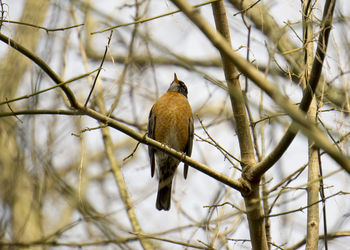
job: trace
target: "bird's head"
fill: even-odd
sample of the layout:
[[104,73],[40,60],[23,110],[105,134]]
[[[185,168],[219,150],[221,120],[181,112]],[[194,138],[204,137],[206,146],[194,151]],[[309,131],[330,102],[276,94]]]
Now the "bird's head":
[[184,82],[183,81],[179,81],[177,77],[176,73],[174,73],[174,79],[169,88],[168,91],[174,91],[180,93],[186,97],[187,99],[188,92],[187,88]]

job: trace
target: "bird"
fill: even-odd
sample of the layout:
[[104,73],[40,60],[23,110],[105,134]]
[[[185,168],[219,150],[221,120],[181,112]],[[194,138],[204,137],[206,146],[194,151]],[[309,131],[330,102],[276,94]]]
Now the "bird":
[[[149,114],[148,129],[148,137],[158,141],[180,152],[184,152],[187,156],[191,156],[193,144],[194,130],[192,110],[187,98],[188,92],[186,85],[183,81],[178,80],[176,73],[174,73],[174,79],[171,83],[166,93],[163,94],[155,103],[152,107]],[[158,150],[151,146],[148,146],[148,151],[150,160],[151,172],[151,177],[154,176],[156,159],[157,162],[159,177],[158,191],[156,201],[156,209],[161,210],[170,211],[172,184],[173,178],[180,161],[164,152]],[[187,179],[188,165],[184,163],[184,178]]]

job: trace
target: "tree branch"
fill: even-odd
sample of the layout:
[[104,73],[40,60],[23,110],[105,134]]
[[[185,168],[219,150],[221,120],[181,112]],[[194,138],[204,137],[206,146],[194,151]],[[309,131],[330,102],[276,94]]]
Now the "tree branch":
[[[225,77],[230,95],[231,104],[237,127],[236,129],[240,147],[243,173],[256,163],[255,159],[254,150],[247,113],[245,107],[238,73],[235,66],[229,58],[220,49],[220,52],[222,59]],[[243,194],[244,196],[247,213],[251,242],[253,249],[268,249],[265,230],[264,222],[260,200],[259,181],[251,183],[252,188],[252,192],[248,194]],[[217,30],[222,35],[230,46],[231,41],[224,3],[222,0],[221,0],[212,4],[213,13]]]
[[[60,79],[60,78],[43,60],[21,45],[10,38],[1,33],[0,34],[0,40],[6,44],[7,44],[30,59],[35,63],[57,84],[63,83],[64,81]],[[73,93],[67,86],[63,85],[61,87],[62,91],[63,90],[67,97],[70,103],[72,108],[76,108],[78,103]]]
[[[322,23],[321,24],[321,30],[318,42],[316,53],[309,78],[307,82],[308,84],[304,91],[303,97],[299,107],[301,112],[307,112],[318,84],[321,74],[323,62],[326,54],[328,39],[331,28],[333,11],[334,9],[334,1],[327,0],[325,4]],[[277,145],[268,156],[255,166],[251,173],[253,178],[257,178],[263,174],[277,162],[289,146],[294,139],[298,131],[297,124],[292,122],[285,134]],[[350,164],[349,159],[336,149],[329,141],[322,131],[317,128],[311,120],[307,119],[312,126],[305,131],[301,126],[302,131],[320,147],[322,148],[334,159],[350,174]],[[339,156],[343,160],[336,160]],[[328,151],[324,148],[328,148]]]
[[[122,132],[128,135],[138,141],[145,144],[150,145],[160,150],[169,154],[183,162],[221,182],[241,192],[249,192],[250,188],[248,184],[241,180],[237,181],[227,177],[219,172],[213,170],[207,166],[161,143],[141,134],[125,125],[92,109],[86,107],[77,101],[73,93],[69,87],[62,85],[61,87],[68,98],[72,107],[82,113]],[[0,33],[0,40],[9,45],[21,53],[29,58],[45,71],[52,80],[57,84],[64,82],[42,59],[38,57],[22,46],[6,36]]]

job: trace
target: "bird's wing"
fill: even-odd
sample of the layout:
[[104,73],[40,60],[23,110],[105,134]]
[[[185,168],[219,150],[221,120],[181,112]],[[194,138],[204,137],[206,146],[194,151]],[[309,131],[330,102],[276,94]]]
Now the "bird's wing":
[[[155,130],[156,116],[154,115],[153,110],[153,106],[149,114],[148,131],[148,137],[154,139],[156,138],[154,136]],[[148,151],[150,159],[151,171],[151,177],[155,176],[154,175],[155,167],[155,150],[152,146],[148,146]]]
[[[193,143],[194,133],[194,128],[193,117],[191,116],[189,120],[188,133],[189,133],[188,140],[186,145],[185,150],[186,155],[191,156],[192,152]],[[184,177],[186,180],[187,176],[188,170],[188,165],[186,164],[184,164]]]

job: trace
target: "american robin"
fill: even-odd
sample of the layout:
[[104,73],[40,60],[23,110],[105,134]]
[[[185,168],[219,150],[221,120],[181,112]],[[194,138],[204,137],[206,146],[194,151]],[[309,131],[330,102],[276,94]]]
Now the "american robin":
[[[149,137],[167,145],[176,150],[184,153],[189,156],[191,156],[192,150],[194,131],[192,112],[191,107],[187,99],[188,90],[184,82],[178,80],[176,74],[174,74],[174,79],[166,93],[161,96],[153,106],[149,114],[148,133]],[[155,156],[156,154],[159,173],[159,183],[157,196],[156,207],[159,210],[169,210],[170,208],[172,182],[176,169],[180,162],[180,161],[150,146],[148,147],[151,169],[151,176],[154,177],[155,163]],[[186,179],[188,171],[188,165],[184,163],[184,178]]]

